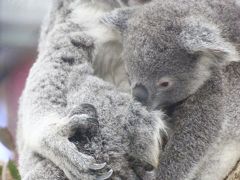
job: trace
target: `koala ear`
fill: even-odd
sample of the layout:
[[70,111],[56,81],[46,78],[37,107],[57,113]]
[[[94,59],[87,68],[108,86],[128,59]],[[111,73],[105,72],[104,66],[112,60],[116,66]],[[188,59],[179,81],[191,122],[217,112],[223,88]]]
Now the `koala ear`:
[[135,11],[136,8],[123,8],[125,9],[121,9],[115,10],[109,13],[106,13],[100,20],[101,22],[118,30],[121,32],[125,30],[127,27],[127,22],[128,20],[132,15]]
[[191,18],[185,19],[185,21],[183,24],[183,28],[179,38],[180,42],[180,43],[188,52],[194,54],[198,54],[207,57],[210,64],[219,65],[225,65],[231,62],[232,61],[239,61],[239,55],[236,49],[233,44],[229,42],[222,37],[219,28],[214,25],[198,17],[199,18]]

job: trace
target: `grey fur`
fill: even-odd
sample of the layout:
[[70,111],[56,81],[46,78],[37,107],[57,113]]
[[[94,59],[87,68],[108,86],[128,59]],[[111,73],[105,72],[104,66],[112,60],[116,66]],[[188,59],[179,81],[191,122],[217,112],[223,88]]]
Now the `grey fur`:
[[[231,169],[240,158],[240,78],[239,49],[240,37],[240,7],[238,1],[230,0],[198,0],[172,0],[168,1],[158,0],[136,10],[132,9],[118,10],[103,17],[103,22],[114,26],[120,29],[123,35],[123,55],[131,83],[132,88],[140,84],[148,90],[149,96],[145,103],[149,109],[165,108],[174,122],[173,132],[163,154],[160,158],[160,163],[157,174],[157,179],[172,180],[192,179],[213,180],[224,179]],[[131,15],[126,19],[126,13]],[[120,28],[119,25],[125,24]]]
[[[163,127],[155,126],[155,122],[162,123],[162,121],[157,119],[153,113],[149,113],[140,105],[132,101],[129,95],[121,93],[105,82],[92,75],[89,71],[91,63],[95,63],[98,57],[105,57],[98,54],[99,47],[98,40],[88,35],[88,31],[92,29],[86,29],[85,24],[79,24],[72,20],[72,13],[83,4],[95,5],[95,1],[54,0],[53,3],[53,8],[42,32],[39,48],[39,56],[31,70],[24,91],[20,100],[18,131],[17,138],[19,158],[19,166],[21,175],[23,180],[38,179],[91,179],[102,178],[101,174],[106,174],[107,170],[92,172],[91,170],[98,159],[98,146],[94,154],[88,155],[84,149],[80,147],[84,152],[80,152],[74,144],[68,140],[76,133],[78,128],[84,131],[84,127],[88,128],[91,114],[78,114],[72,117],[68,113],[75,108],[70,105],[76,105],[81,107],[83,103],[92,103],[97,109],[99,117],[100,129],[103,138],[110,138],[108,145],[104,152],[99,152],[99,154],[110,154],[111,145],[119,145],[126,148],[119,154],[119,167],[111,158],[107,159],[109,163],[116,172],[126,175],[129,165],[125,156],[127,154],[132,155],[140,160],[146,161],[156,166],[157,160],[155,150],[158,151],[158,143],[151,144],[152,140],[158,138],[159,130]],[[120,135],[111,137],[111,133],[116,134],[110,128],[107,132],[107,127],[113,127],[114,123],[121,118],[123,124],[119,123],[115,128],[119,127]],[[87,63],[89,66],[83,74],[79,78],[76,69]],[[124,124],[133,131],[129,136],[124,134]],[[105,99],[101,99],[97,92],[101,90]],[[104,130],[102,123],[106,121],[108,122]],[[146,140],[143,147],[139,147],[143,140]],[[102,10],[107,11],[114,3],[110,6],[106,5],[107,8]],[[144,126],[148,129],[143,129],[138,126],[138,121],[140,126]],[[131,169],[128,173],[136,176]],[[134,141],[125,138],[132,136]],[[79,92],[75,85],[82,88]],[[120,7],[116,1],[112,1],[116,3],[116,7]],[[121,150],[119,146],[115,153]],[[85,90],[81,83],[86,85]],[[124,108],[123,104],[130,105]],[[146,132],[142,135],[140,131]],[[102,108],[101,103],[105,103]],[[128,126],[128,122],[133,124]],[[134,137],[135,133],[139,136]],[[111,111],[114,108],[116,112]],[[102,156],[99,161],[103,160]],[[94,23],[92,27],[96,27]],[[118,102],[122,101],[122,105]],[[73,76],[77,78],[72,79]],[[118,139],[124,143],[118,141]]]
[[[93,114],[89,116],[98,119],[99,126],[93,130],[86,131],[85,136],[89,136],[84,140],[84,129],[78,128],[80,135],[75,136],[76,141],[80,151],[92,156],[99,162],[107,162],[109,168],[113,168],[114,174],[113,179],[138,179],[135,173],[139,173],[139,168],[141,169],[141,177],[145,174],[144,165],[150,164],[151,165],[156,166],[155,157],[159,148],[157,143],[156,145],[156,134],[163,130],[158,128],[160,119],[156,118],[160,114],[156,114],[157,112],[150,113],[138,103],[132,100],[129,94],[118,92],[116,88],[93,75],[93,70],[89,64],[83,64],[75,68],[70,75],[68,97],[68,106],[67,108],[73,119],[77,119],[82,117],[82,114]],[[93,113],[93,110],[83,113],[82,103],[87,104],[94,104],[98,114]],[[139,167],[135,166],[134,161],[136,161]]]

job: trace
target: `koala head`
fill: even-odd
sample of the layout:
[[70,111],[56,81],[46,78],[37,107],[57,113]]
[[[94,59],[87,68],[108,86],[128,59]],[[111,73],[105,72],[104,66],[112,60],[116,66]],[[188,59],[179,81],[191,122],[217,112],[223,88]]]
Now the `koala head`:
[[[157,7],[146,11],[140,8],[119,10],[105,16],[103,22],[117,29],[122,33],[123,49],[123,59],[126,65],[126,69],[128,73],[133,95],[138,100],[144,104],[150,109],[154,109],[175,104],[187,98],[198,90],[210,77],[214,69],[220,68],[232,61],[238,61],[238,54],[234,46],[222,37],[219,28],[204,18],[196,18],[189,16],[179,17],[175,17],[166,13],[155,13],[158,11]],[[166,15],[162,18],[162,14]]]

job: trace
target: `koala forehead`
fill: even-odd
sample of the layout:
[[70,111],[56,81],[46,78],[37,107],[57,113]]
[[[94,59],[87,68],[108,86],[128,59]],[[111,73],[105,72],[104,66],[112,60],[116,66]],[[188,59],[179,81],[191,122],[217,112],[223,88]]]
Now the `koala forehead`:
[[169,20],[170,16],[165,16],[164,18],[161,14],[157,15],[155,9],[153,15],[149,10],[147,11],[138,12],[133,19],[128,20],[128,26],[123,35],[124,50],[123,51],[123,57],[126,61],[127,69],[135,74],[138,73],[137,76],[150,76],[154,74],[154,76],[163,76],[169,73],[178,73],[186,71],[188,69],[192,68],[194,61],[191,60],[195,58],[192,55],[188,54],[186,50],[181,47],[178,42],[178,37],[181,31],[180,26],[180,22],[175,17],[175,20]]
[[[124,42],[124,46],[123,57],[125,59],[128,71],[133,73],[136,77],[148,77],[152,76],[159,77],[168,75],[172,75],[191,71],[195,66],[195,60],[197,58],[192,55],[188,54],[186,50],[179,46],[176,39],[176,34],[169,32],[156,30],[159,29],[155,26],[148,26],[148,30],[144,28],[139,25],[139,28],[136,24],[128,29],[126,35]],[[137,33],[135,32],[137,28]]]

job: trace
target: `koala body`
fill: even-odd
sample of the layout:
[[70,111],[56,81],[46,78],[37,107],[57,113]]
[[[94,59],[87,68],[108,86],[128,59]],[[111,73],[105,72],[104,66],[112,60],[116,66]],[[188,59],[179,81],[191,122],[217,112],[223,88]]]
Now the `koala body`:
[[[19,157],[19,168],[22,179],[49,179],[53,180],[68,179],[107,179],[112,174],[112,170],[106,169],[100,170],[104,167],[105,163],[96,164],[97,151],[89,156],[85,148],[75,147],[80,144],[75,142],[73,138],[78,129],[83,129],[82,135],[92,124],[95,128],[91,115],[85,113],[72,117],[67,113],[71,110],[71,105],[86,103],[79,100],[84,97],[84,95],[74,100],[68,97],[73,97],[70,92],[76,93],[76,89],[69,86],[69,82],[72,81],[70,76],[76,67],[86,63],[95,68],[95,76],[100,76],[125,90],[127,88],[121,82],[125,74],[122,62],[118,55],[119,49],[118,34],[102,25],[98,20],[98,17],[114,8],[120,7],[119,1],[91,1],[83,0],[79,1],[69,0],[57,0],[53,2],[53,6],[48,19],[45,23],[42,32],[39,47],[39,54],[38,58],[31,69],[27,80],[26,85],[20,100],[17,141]],[[133,109],[126,110],[119,119],[123,119],[127,120],[129,116],[134,115],[133,119],[140,118],[138,122],[143,122],[146,117],[152,117],[150,113],[144,111],[140,105],[136,105]],[[116,117],[109,114],[103,114],[103,111],[97,109],[99,116],[102,120],[100,124],[103,129],[104,115],[106,115],[106,121]],[[91,94],[88,92],[83,92],[84,88],[80,91],[89,95],[89,101],[95,105],[91,97],[99,98],[98,94]],[[123,156],[121,153],[119,163],[120,167],[124,166]],[[104,86],[102,81],[102,91],[110,91],[108,85]],[[109,96],[125,96],[115,90],[116,95]],[[131,98],[126,96],[125,100],[130,104]],[[88,91],[91,86],[86,81],[85,85],[89,85],[86,89]],[[108,135],[106,132],[106,137],[115,132],[110,130]],[[101,108],[98,102],[96,102],[97,108]],[[119,102],[112,102],[116,107]],[[114,164],[113,169],[119,170]],[[109,51],[103,51],[105,46]],[[151,127],[151,120],[149,120],[149,127]],[[139,114],[133,115],[133,111]],[[159,155],[156,151],[153,155]],[[103,98],[101,102],[106,102]],[[126,144],[122,145],[127,148]],[[112,48],[113,52],[109,50]]]
[[150,110],[163,108],[172,120],[173,132],[160,159],[160,163],[157,172],[157,179],[172,180],[190,179],[215,180],[224,179],[240,158],[240,91],[240,62],[238,45],[240,41],[240,7],[238,1],[212,0],[214,1],[203,0],[197,1],[193,0],[165,1],[160,0],[151,2],[143,7],[116,11],[105,16],[102,21],[121,31],[123,38],[123,56],[131,84],[133,95]]
[[[95,118],[95,122],[87,121],[92,123],[89,130],[86,125],[78,129],[78,132],[72,138],[77,145],[79,151],[94,157],[99,162],[107,162],[107,166],[113,170],[114,174],[111,179],[121,178],[119,179],[138,179],[135,173],[137,173],[139,178],[143,178],[145,173],[144,166],[149,167],[149,166],[157,167],[160,149],[159,144],[161,140],[159,132],[164,131],[164,125],[161,119],[161,112],[155,111],[148,113],[148,111],[137,102],[133,101],[128,93],[119,93],[115,87],[96,77],[93,73],[93,68],[86,63],[75,68],[70,74],[69,87],[69,91],[67,95],[67,100],[68,104],[67,109],[73,121],[84,114],[88,114],[91,118]],[[95,105],[91,109],[90,103]],[[84,111],[83,105],[86,107]],[[92,125],[93,123],[98,126]]]

